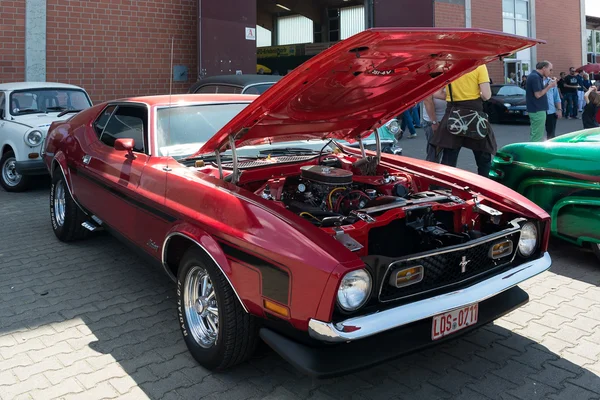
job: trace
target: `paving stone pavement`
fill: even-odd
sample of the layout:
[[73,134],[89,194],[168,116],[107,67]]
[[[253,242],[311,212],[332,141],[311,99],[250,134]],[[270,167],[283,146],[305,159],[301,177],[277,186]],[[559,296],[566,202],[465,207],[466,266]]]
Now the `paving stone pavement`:
[[78,243],[62,244],[52,234],[48,213],[48,182],[42,179],[35,190],[19,194],[10,194],[0,190],[0,399],[160,399],[164,400],[187,399],[357,399],[566,399],[571,400],[600,399],[600,264],[591,253],[561,242],[551,242],[552,269],[521,286],[532,296],[530,303],[494,323],[448,343],[341,378],[318,380],[303,376],[268,349],[260,349],[251,361],[224,373],[213,373],[198,366],[188,353],[177,325],[173,284],[159,271],[149,268],[127,248],[108,235],[102,234]]

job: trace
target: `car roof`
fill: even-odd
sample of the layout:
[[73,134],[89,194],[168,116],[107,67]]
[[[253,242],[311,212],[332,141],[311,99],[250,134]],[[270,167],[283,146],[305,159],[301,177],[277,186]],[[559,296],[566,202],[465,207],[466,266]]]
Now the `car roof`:
[[7,83],[0,84],[0,90],[10,91],[14,90],[35,89],[45,88],[49,88],[82,89],[81,87],[69,84],[60,83],[52,82],[13,82]]
[[206,102],[251,102],[259,96],[257,95],[233,94],[214,94],[176,94],[170,95],[141,96],[135,97],[118,99],[110,101],[107,103],[130,102],[143,103],[152,106],[166,106],[170,104],[175,105],[183,103],[190,103],[192,104]]
[[283,77],[278,75],[252,74],[245,74],[241,75],[219,75],[207,77],[200,80],[195,83],[199,86],[207,84],[226,84],[239,86],[244,87],[248,85],[254,84],[265,83],[273,83],[278,81]]

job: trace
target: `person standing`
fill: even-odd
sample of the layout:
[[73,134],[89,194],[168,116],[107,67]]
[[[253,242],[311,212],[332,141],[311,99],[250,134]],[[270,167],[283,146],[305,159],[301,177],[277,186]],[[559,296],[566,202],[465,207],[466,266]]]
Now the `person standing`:
[[526,85],[527,77],[528,76],[524,75],[523,74],[522,79],[520,83],[520,87],[524,89],[526,88]]
[[557,85],[561,102],[562,110],[562,114],[567,117],[566,110],[566,100],[564,94],[564,80],[566,73],[564,72],[560,72],[560,78],[557,83]]
[[600,108],[600,95],[597,91],[597,86],[591,86],[584,95],[584,100],[586,104],[582,116],[582,120],[584,129],[600,127],[600,125],[597,121],[596,117],[598,112]]
[[423,100],[424,107],[423,110],[423,126],[427,142],[426,153],[426,161],[429,161],[439,163],[441,160],[442,152],[437,152],[436,147],[430,144],[435,131],[437,130],[442,119],[443,119],[447,104],[446,103],[446,96],[445,87],[435,92],[434,94]]
[[[432,146],[442,149],[442,157],[441,164],[456,167],[461,147],[472,149],[477,165],[479,175],[488,177],[491,166],[492,155],[496,153],[497,145],[494,133],[487,119],[480,119],[483,112],[483,102],[491,97],[490,79],[486,65],[481,65],[474,70],[460,77],[446,87],[446,95],[447,107],[440,127],[436,129],[430,142]],[[477,138],[464,135],[460,125],[458,126],[459,132],[457,132],[457,123],[461,124],[457,119],[466,124],[470,121],[473,122],[464,127],[468,132],[473,123],[478,134],[481,126],[485,127],[485,134]],[[462,118],[463,115],[469,115],[469,117]],[[452,119],[452,123],[447,122]]]
[[582,113],[585,103],[584,98],[584,94],[588,88],[584,88],[584,84],[583,71],[579,71],[577,75],[578,83],[579,87],[578,88],[577,94],[578,98],[578,111]]
[[545,126],[548,106],[547,92],[558,85],[555,79],[550,79],[548,84],[544,86],[544,79],[549,77],[552,71],[552,64],[547,61],[541,61],[536,64],[536,70],[531,73],[528,78],[526,88],[526,106],[530,121],[530,140],[534,142],[539,142],[543,140]]
[[[546,95],[548,102],[548,107],[545,124],[547,139],[551,139],[555,137],[556,124],[558,119],[562,118],[562,112],[561,101],[558,89],[558,87],[554,87],[549,89]],[[544,81],[544,85],[548,85],[550,82],[550,78],[546,78]]]
[[578,97],[577,93],[579,88],[578,77],[576,74],[574,67],[570,67],[569,71],[569,75],[565,76],[564,81],[563,89],[564,99],[567,104],[566,114],[565,117],[570,117],[574,119],[578,119],[577,107]]
[[400,119],[401,117],[401,129],[403,133],[407,127],[409,131],[409,133],[408,138],[412,139],[417,137],[416,129],[415,128],[413,118],[413,112],[412,107],[409,109],[404,111],[399,118]]

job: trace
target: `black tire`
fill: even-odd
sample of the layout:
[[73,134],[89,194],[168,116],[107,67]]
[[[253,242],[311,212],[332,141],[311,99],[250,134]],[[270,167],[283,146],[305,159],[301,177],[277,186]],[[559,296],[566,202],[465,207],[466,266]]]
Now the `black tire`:
[[[86,221],[86,216],[74,201],[70,194],[64,177],[60,169],[56,169],[53,175],[50,193],[50,212],[51,222],[54,233],[58,239],[64,242],[68,242],[82,239],[88,236],[90,231],[83,227],[82,223]],[[57,210],[55,206],[55,201],[58,195],[58,199],[64,196],[64,216],[57,215]]]
[[590,245],[592,249],[592,250],[599,260],[600,260],[600,244],[596,243],[591,243]]
[[[247,360],[254,352],[258,342],[258,324],[255,317],[245,312],[228,281],[221,271],[206,253],[196,247],[190,247],[182,258],[178,272],[177,283],[178,313],[180,327],[186,344],[191,354],[203,367],[213,370],[223,370]],[[189,288],[195,286],[190,284],[186,285],[186,279],[192,281],[198,272],[208,274],[211,290],[214,290],[218,312],[218,328],[215,343],[201,345],[199,340],[195,339],[185,307],[186,299],[192,297],[187,292]],[[191,314],[201,315],[195,310],[191,310]],[[214,309],[214,302],[206,305],[206,310],[212,304]],[[200,325],[195,324],[197,333]]]
[[17,174],[14,168],[14,164],[16,160],[13,150],[11,150],[3,154],[0,160],[0,185],[8,192],[21,192],[27,189],[31,177]]

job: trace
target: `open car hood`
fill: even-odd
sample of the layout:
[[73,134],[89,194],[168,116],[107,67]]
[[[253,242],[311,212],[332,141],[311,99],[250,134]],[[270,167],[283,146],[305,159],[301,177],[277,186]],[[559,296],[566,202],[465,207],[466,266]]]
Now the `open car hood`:
[[535,45],[545,41],[479,29],[391,28],[376,28],[361,32],[331,47],[299,66],[266,91],[216,133],[195,155],[204,154],[227,149],[230,135],[234,137],[236,146],[297,140],[336,138],[351,141],[370,134],[374,130],[445,85],[480,65]]

